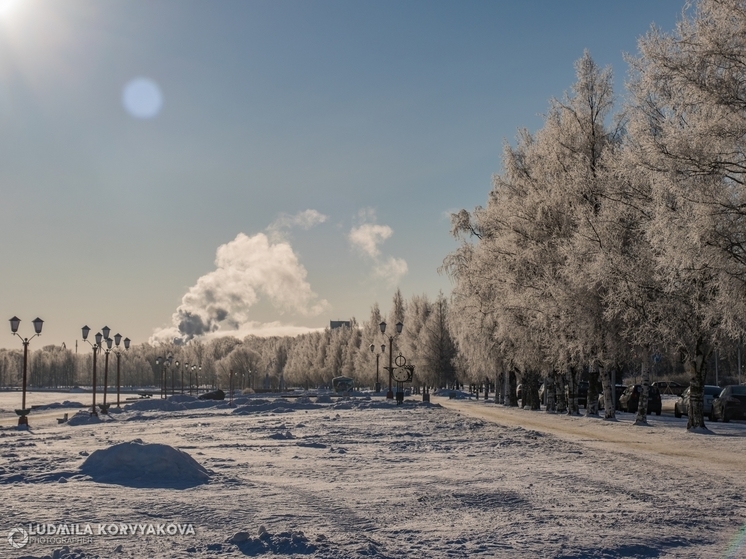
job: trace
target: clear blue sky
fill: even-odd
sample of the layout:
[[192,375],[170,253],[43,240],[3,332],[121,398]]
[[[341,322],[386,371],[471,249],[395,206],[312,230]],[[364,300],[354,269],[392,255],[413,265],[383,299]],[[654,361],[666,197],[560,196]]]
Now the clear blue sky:
[[[214,292],[204,286],[231,276],[232,264],[216,276],[216,249],[227,242],[233,258],[243,258],[241,251],[258,251],[231,281],[238,285],[250,284],[254,299],[239,304],[240,318],[220,324],[223,333],[237,323],[262,332],[263,325],[322,327],[331,319],[366,319],[373,301],[387,311],[396,285],[405,295],[449,293],[450,283],[435,270],[456,245],[449,235],[448,212],[485,203],[492,174],[500,171],[502,142],[513,141],[517,127],[538,128],[551,96],[560,97],[574,82],[573,63],[587,47],[599,65],[612,65],[619,96],[627,71],[622,52],[635,53],[637,39],[652,23],[671,31],[683,5],[682,0],[536,1],[258,1],[0,0],[0,318],[21,317],[21,333],[30,336],[35,316],[45,319],[43,338],[33,346],[64,342],[71,348],[85,323],[95,330],[107,325],[139,344],[167,325],[188,291],[196,292],[191,309]],[[157,85],[163,104],[152,103],[150,119],[133,116],[122,101],[126,86],[140,76]],[[293,257],[266,271],[255,267],[281,244]],[[291,217],[307,210],[318,212],[306,229]],[[21,347],[6,324],[0,347]],[[293,281],[282,283],[286,263]],[[304,295],[287,301],[287,290]],[[261,233],[270,244],[258,248]]]

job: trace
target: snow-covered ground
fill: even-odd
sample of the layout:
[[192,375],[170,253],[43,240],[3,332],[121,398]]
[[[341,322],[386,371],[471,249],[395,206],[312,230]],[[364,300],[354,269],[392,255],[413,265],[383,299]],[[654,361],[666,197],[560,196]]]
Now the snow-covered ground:
[[[746,557],[742,541],[746,535],[746,423],[711,424],[711,435],[686,433],[684,419],[651,416],[647,427],[634,427],[632,415],[620,414],[617,422],[504,408],[493,403],[433,397],[430,405],[411,398],[401,407],[380,398],[242,398],[231,409],[226,402],[204,403],[186,396],[135,403],[97,423],[75,408],[36,410],[30,417],[30,431],[15,428],[18,393],[0,393],[0,485],[4,502],[0,533],[0,557],[116,557],[206,557],[283,556],[331,558],[562,557]],[[32,532],[24,548],[12,548],[7,536],[17,528]],[[88,403],[90,394],[57,394],[52,403],[66,400]],[[38,535],[49,526],[75,534]],[[19,546],[24,534],[16,529],[11,540]],[[68,423],[56,424],[65,411],[71,416]],[[28,400],[35,405],[43,402],[33,393]]]

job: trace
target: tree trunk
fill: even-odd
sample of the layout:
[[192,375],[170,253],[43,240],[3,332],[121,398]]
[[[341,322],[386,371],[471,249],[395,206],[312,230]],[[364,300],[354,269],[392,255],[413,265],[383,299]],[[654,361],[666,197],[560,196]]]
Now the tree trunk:
[[640,395],[639,394],[637,414],[634,425],[647,425],[647,413],[650,377],[650,352],[646,349],[643,353],[643,361],[641,369],[641,383],[642,387]]
[[601,366],[601,377],[604,400],[604,420],[610,420],[615,419],[615,405],[614,396],[612,392],[611,368],[607,366]]
[[523,390],[524,398],[524,408],[528,407],[530,410],[535,411],[540,410],[540,401],[538,393],[539,385],[539,380],[540,378],[538,372],[532,370],[523,375],[524,386]]
[[555,381],[556,398],[557,402],[556,407],[556,413],[564,413],[567,411],[567,407],[565,375],[563,374],[559,374],[555,372],[554,374],[556,382]]
[[545,384],[546,412],[547,413],[556,413],[556,391],[555,372],[552,370],[547,374]]
[[578,387],[578,380],[581,372],[575,367],[569,367],[567,370],[567,377],[568,381],[567,386],[567,411],[568,415],[579,415],[578,393],[577,395]]
[[598,416],[598,391],[599,371],[594,361],[589,367],[589,385],[587,393],[585,416]]
[[690,384],[690,396],[688,414],[687,429],[705,428],[703,402],[704,388],[707,371],[707,361],[712,351],[711,347],[700,339],[697,343],[693,353],[693,359],[689,352],[685,364],[685,368],[689,376]]
[[517,386],[516,372],[514,368],[511,368],[509,372],[508,379],[509,377],[508,386],[509,386],[508,393],[508,405],[511,407],[518,407],[518,401],[516,392]]

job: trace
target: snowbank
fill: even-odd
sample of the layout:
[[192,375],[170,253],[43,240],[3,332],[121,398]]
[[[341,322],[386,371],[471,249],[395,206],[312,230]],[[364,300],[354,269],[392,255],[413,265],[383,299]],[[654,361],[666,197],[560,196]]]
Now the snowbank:
[[[69,419],[66,423],[66,425],[71,426],[97,424],[102,422],[102,416],[91,415],[89,409],[79,411]],[[107,416],[103,416],[104,418]]]
[[246,532],[238,532],[228,540],[228,543],[236,545],[244,555],[254,556],[272,553],[276,555],[310,554],[316,552],[318,548],[300,531],[284,532],[272,534],[261,525],[258,537],[253,538]]
[[57,402],[37,406],[33,406],[33,410],[49,410],[63,408],[82,408],[86,405],[76,401],[71,401],[65,400],[63,403]]
[[187,409],[183,403],[176,401],[170,397],[166,399],[144,399],[125,405],[125,411],[183,411]]
[[274,400],[262,399],[254,399],[249,401],[244,405],[239,407],[234,410],[232,414],[243,415],[272,412],[270,413],[286,413],[301,410],[310,410],[322,408],[324,406],[306,401],[279,399]]
[[165,444],[149,444],[137,439],[130,442],[123,443],[93,452],[80,467],[80,472],[89,476],[95,481],[101,483],[108,483],[132,487],[169,488],[185,488],[208,483],[210,476],[207,470],[186,453]]

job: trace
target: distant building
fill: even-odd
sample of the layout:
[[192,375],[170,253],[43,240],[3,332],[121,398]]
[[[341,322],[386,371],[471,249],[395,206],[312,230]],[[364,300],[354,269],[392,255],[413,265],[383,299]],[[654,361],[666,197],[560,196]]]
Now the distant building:
[[330,321],[330,329],[335,329],[343,327],[351,328],[351,321]]

